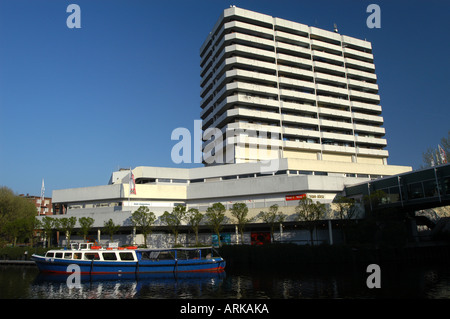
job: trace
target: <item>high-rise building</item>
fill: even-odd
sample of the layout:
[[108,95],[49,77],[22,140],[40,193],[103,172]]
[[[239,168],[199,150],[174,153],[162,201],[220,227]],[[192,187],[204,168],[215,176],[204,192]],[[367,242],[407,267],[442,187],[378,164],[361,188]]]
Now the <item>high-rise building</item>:
[[203,145],[205,164],[228,163],[242,163],[277,158],[287,158],[368,164],[386,165],[388,156],[381,108],[371,42],[337,33],[337,27],[333,32],[232,6],[224,11],[201,47],[201,114],[203,129],[222,133],[221,140],[214,140],[213,134]]
[[[129,233],[137,234],[131,221],[131,214],[142,206],[149,208],[158,218],[179,204],[204,212],[215,203],[220,202],[226,207],[230,223],[223,231],[232,237],[231,242],[239,241],[230,211],[233,203],[245,203],[249,209],[248,216],[257,222],[246,226],[247,238],[244,242],[253,243],[249,232],[260,232],[261,225],[257,218],[259,213],[277,204],[291,222],[289,228],[283,228],[283,235],[291,241],[306,242],[303,232],[297,228],[294,216],[299,199],[307,197],[328,205],[327,218],[333,218],[333,202],[337,195],[342,195],[345,187],[411,171],[409,166],[386,165],[387,156],[385,134],[371,46],[369,42],[234,7],[225,10],[201,48],[201,113],[204,144],[202,156],[206,167],[187,168],[142,166],[113,172],[108,185],[57,190],[53,190],[53,201],[63,215],[59,216],[94,217],[98,243],[104,223],[110,220],[121,226],[122,242],[129,244]],[[167,228],[159,224],[153,233],[153,245],[168,245]],[[388,191],[391,198],[400,198],[395,183]],[[329,230],[322,230],[319,241],[324,242]],[[203,238],[206,244],[211,242],[211,235],[206,231]],[[133,236],[133,243],[142,243],[143,237]],[[412,186],[404,185],[406,190],[415,190],[415,181]],[[189,225],[183,225],[185,234],[189,233]],[[358,219],[364,213],[361,207]]]

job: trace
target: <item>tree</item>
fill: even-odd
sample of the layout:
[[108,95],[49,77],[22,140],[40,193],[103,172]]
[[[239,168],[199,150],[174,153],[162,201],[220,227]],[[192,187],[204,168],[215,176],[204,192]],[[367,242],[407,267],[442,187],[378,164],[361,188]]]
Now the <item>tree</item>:
[[219,248],[221,245],[220,236],[220,232],[223,226],[222,225],[225,219],[225,213],[226,209],[224,205],[220,203],[214,203],[212,206],[208,207],[205,215],[207,219],[206,222],[208,224],[218,237],[218,242]]
[[23,196],[16,196],[12,190],[6,187],[0,187],[0,240],[2,239],[11,241],[14,246],[18,239],[25,242],[28,239],[32,240],[34,219],[36,215],[36,209],[33,203]]
[[42,225],[44,232],[46,239],[47,237],[48,247],[52,246],[51,245],[51,239],[53,231],[56,225],[55,220],[56,219],[46,216],[42,218]]
[[80,233],[83,237],[84,241],[86,241],[87,236],[94,222],[94,219],[90,217],[80,217],[79,219],[80,229]]
[[14,219],[9,221],[4,225],[4,229],[5,233],[11,240],[14,247],[17,243],[18,238],[23,234],[27,233],[28,224],[26,220],[24,219]]
[[244,239],[243,232],[246,224],[251,220],[247,218],[248,212],[248,208],[246,204],[244,203],[233,203],[231,210],[230,208],[231,214],[231,215],[237,219],[238,229],[240,233],[241,237],[241,243],[244,243]]
[[[430,167],[437,165],[444,164],[445,159],[443,160],[442,156],[441,155],[437,146],[433,148],[428,148],[426,152],[422,153],[423,163],[424,163],[423,168]],[[443,157],[447,159],[447,163],[450,159],[450,131],[448,131],[448,136],[447,138],[443,137],[440,144],[439,144],[442,148],[445,154],[445,157]]]
[[169,227],[173,233],[175,238],[175,242],[174,245],[177,245],[177,241],[179,232],[179,227],[181,224],[186,215],[186,206],[181,205],[177,205],[173,208],[172,213],[170,213],[166,211],[164,213],[161,217],[161,221]]
[[320,219],[324,216],[326,209],[326,205],[317,201],[315,204],[309,197],[305,197],[300,200],[298,206],[295,207],[296,213],[296,217],[298,221],[304,221],[308,222],[307,226],[310,232],[311,245],[314,245],[313,238],[313,234],[315,227],[314,222]]
[[198,209],[194,208],[190,208],[187,212],[186,217],[187,222],[191,227],[194,230],[196,246],[199,244],[198,235],[199,230],[199,226],[204,216],[204,215],[200,213]]
[[147,237],[149,233],[150,235],[152,228],[152,226],[156,219],[156,217],[154,213],[149,211],[149,208],[148,208],[144,206],[140,206],[131,216],[131,220],[134,226],[139,228],[144,237],[144,245],[147,246]]
[[65,233],[67,242],[67,246],[70,246],[70,238],[77,221],[76,217],[73,216],[69,218],[62,218],[55,220],[57,226],[60,230],[61,231]]
[[343,236],[344,244],[346,243],[346,227],[345,229],[346,222],[344,221],[352,219],[356,216],[357,210],[354,199],[343,196],[337,196],[334,201],[337,207],[337,209],[335,212],[335,216],[336,218],[341,220],[342,222],[340,223]]
[[280,224],[285,221],[286,215],[280,211],[279,213],[278,211],[279,207],[277,204],[273,204],[275,205],[270,206],[268,212],[261,211],[258,217],[262,219],[264,223],[266,223],[269,225],[271,233],[271,238],[273,242],[274,234],[274,229],[277,224]]
[[114,224],[113,220],[110,218],[109,220],[104,222],[104,228],[107,234],[109,234],[110,238],[110,241],[113,241],[113,237],[114,233],[116,233],[120,227],[120,225],[118,225]]
[[37,217],[35,217],[33,223],[33,228],[31,236],[32,239],[34,235],[35,230],[37,235],[38,233],[38,237],[41,237],[41,232],[43,228],[42,223]]

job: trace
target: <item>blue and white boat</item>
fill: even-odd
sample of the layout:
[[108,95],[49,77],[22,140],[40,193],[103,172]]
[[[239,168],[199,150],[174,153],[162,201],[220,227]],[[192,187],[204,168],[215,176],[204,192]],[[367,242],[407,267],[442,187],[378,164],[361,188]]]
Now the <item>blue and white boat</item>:
[[130,274],[180,272],[219,272],[225,269],[226,263],[213,247],[183,248],[151,249],[139,249],[135,246],[125,247],[112,247],[104,248],[99,246],[95,246],[91,243],[85,243],[81,244],[72,244],[70,249],[50,250],[43,256],[33,254],[31,258],[37,265],[40,271],[44,273],[53,273],[66,274],[74,270],[68,270],[68,267],[75,264],[80,267],[80,274]]

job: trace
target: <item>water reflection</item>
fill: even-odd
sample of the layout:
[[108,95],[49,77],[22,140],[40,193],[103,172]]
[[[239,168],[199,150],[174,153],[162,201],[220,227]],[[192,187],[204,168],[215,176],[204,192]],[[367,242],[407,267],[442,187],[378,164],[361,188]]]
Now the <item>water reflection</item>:
[[151,298],[166,299],[198,299],[202,298],[217,299],[267,299],[281,299],[324,298],[330,299],[341,298],[417,298],[450,299],[450,269],[447,265],[435,266],[381,265],[381,289],[369,289],[366,285],[367,274],[364,268],[350,268],[342,270],[319,269],[312,271],[301,270],[290,272],[268,270],[264,271],[233,269],[220,273],[164,274],[105,276],[82,276],[81,288],[69,288],[67,284],[67,276],[43,275],[34,267],[0,266],[0,298],[59,299],[147,299]]
[[82,299],[116,299],[149,298],[197,298],[202,297],[205,293],[214,292],[226,276],[225,272],[213,272],[211,273],[148,274],[96,275],[81,275],[81,287],[74,287],[70,288],[67,284],[68,275],[51,275],[39,274],[31,285],[31,290],[30,294],[36,298],[59,298]]

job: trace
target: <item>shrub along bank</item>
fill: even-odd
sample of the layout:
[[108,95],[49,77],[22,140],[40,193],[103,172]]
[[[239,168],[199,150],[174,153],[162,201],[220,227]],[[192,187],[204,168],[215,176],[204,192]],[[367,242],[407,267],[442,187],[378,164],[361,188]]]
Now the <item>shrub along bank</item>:
[[30,247],[25,246],[21,247],[6,247],[0,248],[0,260],[29,260],[32,254],[38,254],[42,255],[46,253],[45,252],[49,250],[48,248],[38,247]]

